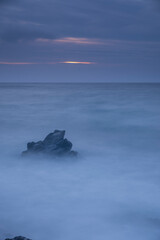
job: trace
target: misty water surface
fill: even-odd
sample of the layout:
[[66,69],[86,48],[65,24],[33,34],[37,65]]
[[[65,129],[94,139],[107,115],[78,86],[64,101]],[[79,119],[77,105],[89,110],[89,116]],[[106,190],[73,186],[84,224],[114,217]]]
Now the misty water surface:
[[[35,240],[80,240],[84,239],[93,240],[160,240],[160,106],[160,84],[0,84],[0,210],[0,239],[22,235]],[[25,150],[27,141],[39,141],[56,129],[65,129],[67,138],[73,143],[73,149],[79,151],[79,158],[54,160],[48,159],[25,159],[20,157],[20,153]]]

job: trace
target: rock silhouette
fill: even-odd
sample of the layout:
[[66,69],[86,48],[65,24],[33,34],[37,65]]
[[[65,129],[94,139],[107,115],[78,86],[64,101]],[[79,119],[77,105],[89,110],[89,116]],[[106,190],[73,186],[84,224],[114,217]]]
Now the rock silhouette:
[[18,236],[13,238],[12,239],[8,238],[4,240],[32,240],[21,236]]
[[43,141],[33,142],[28,142],[27,145],[27,150],[22,152],[22,155],[25,156],[29,154],[36,154],[41,153],[47,155],[54,156],[52,157],[59,156],[77,156],[77,152],[71,150],[72,148],[72,143],[64,137],[65,135],[65,131],[63,130],[55,130],[54,132],[47,135]]

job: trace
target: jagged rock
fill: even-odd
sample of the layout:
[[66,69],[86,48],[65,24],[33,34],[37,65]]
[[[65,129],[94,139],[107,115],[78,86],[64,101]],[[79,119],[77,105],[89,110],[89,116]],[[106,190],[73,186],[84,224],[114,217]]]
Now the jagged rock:
[[4,240],[32,240],[21,236],[18,236],[13,238],[12,239],[8,238]]
[[47,135],[43,142],[44,142],[45,145],[56,144],[62,140],[64,139],[65,131],[63,130],[64,131],[59,130],[55,130],[54,132]]
[[65,131],[63,130],[55,130],[54,132],[47,135],[43,141],[33,142],[31,142],[27,143],[27,150],[22,152],[22,155],[35,154],[40,153],[55,156],[77,156],[77,152],[73,151],[71,151],[72,147],[72,143],[65,138],[64,139],[65,133]]

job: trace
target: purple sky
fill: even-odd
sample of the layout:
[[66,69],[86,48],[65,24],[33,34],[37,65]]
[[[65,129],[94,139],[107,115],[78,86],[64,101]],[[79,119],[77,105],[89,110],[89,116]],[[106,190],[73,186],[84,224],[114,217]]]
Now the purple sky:
[[0,82],[9,82],[13,81],[20,82],[115,82],[160,82],[160,0],[67,0],[0,0]]

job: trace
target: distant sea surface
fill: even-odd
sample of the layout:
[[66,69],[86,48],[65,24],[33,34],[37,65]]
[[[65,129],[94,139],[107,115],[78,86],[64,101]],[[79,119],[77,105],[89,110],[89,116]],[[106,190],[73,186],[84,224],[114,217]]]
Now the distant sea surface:
[[[21,235],[36,240],[143,240],[160,240],[160,84],[48,84],[32,84],[0,83],[0,239]],[[79,157],[75,159],[59,159],[61,160],[20,158],[21,152],[26,149],[27,142],[42,140],[49,133],[56,129],[66,130],[66,136],[73,144],[73,150],[79,151]]]

